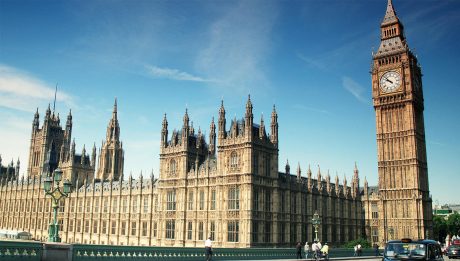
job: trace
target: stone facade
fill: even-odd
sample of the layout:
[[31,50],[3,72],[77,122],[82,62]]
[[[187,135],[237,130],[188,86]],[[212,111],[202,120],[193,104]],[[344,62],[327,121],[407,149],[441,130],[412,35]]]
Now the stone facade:
[[364,193],[363,204],[366,210],[366,221],[368,228],[368,235],[375,242],[382,244],[390,239],[407,238],[428,238],[432,235],[432,200],[429,193],[424,122],[423,112],[424,108],[421,74],[421,69],[416,57],[409,47],[404,34],[404,28],[393,7],[391,0],[389,0],[384,18],[381,25],[381,43],[377,52],[373,54],[372,75],[372,90],[376,119],[378,158],[378,169],[379,179],[378,190],[371,193]]
[[[114,164],[115,161],[100,160],[97,173],[110,173],[94,177],[95,149],[90,159],[83,148],[82,155],[75,155],[75,146],[73,142],[68,156],[61,156],[58,166],[64,170],[64,176],[72,181],[75,188],[66,200],[61,202],[58,218],[61,225],[61,237],[64,242],[100,244],[174,246],[202,246],[204,240],[209,236],[213,238],[215,246],[225,247],[290,246],[299,241],[312,241],[315,237],[311,222],[314,212],[318,210],[322,223],[318,238],[336,245],[363,236],[364,228],[357,166],[350,187],[345,179],[342,185],[336,176],[334,184],[329,175],[323,175],[319,168],[315,179],[309,167],[304,177],[299,165],[295,174],[290,174],[290,165],[286,164],[285,172],[278,172],[278,116],[274,106],[271,116],[270,135],[266,131],[263,117],[258,125],[253,122],[252,103],[248,97],[245,116],[241,120],[233,119],[227,131],[224,104],[219,110],[219,117],[217,127],[212,119],[210,126],[209,145],[200,129],[197,133],[189,122],[189,114],[185,113],[181,130],[175,131],[169,136],[166,115],[163,121],[160,154],[160,172],[157,180],[152,176],[123,180],[123,152],[119,138],[120,131],[116,115],[116,104],[110,122],[100,158],[105,159],[119,155],[120,164]],[[46,240],[48,235],[47,229],[52,217],[50,201],[43,193],[43,179],[48,175],[31,175],[24,179],[4,180],[4,185],[0,187],[0,227],[4,229],[29,231],[36,239]],[[115,154],[107,148],[108,144],[119,149]],[[46,170],[49,161],[46,157],[43,165]],[[119,168],[112,172],[114,165]],[[85,166],[87,172],[80,170]]]

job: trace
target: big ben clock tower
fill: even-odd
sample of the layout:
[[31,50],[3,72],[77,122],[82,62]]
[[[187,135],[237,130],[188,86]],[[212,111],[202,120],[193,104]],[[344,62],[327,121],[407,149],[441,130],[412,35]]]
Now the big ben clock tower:
[[381,241],[407,237],[415,239],[432,237],[432,202],[429,193],[425,137],[424,118],[423,114],[424,106],[421,76],[421,69],[416,57],[411,51],[406,41],[403,25],[397,16],[391,0],[388,0],[386,13],[380,27],[381,31],[381,42],[377,52],[373,53],[372,78],[372,95],[376,116],[379,186],[379,202],[378,233]]

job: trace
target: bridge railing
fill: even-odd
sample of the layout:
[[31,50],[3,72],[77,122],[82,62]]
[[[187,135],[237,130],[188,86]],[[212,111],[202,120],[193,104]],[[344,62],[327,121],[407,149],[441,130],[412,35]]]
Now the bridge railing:
[[19,241],[11,240],[13,241],[8,241],[0,240],[0,260],[2,261],[19,260],[40,261],[42,256],[43,246],[41,242]]
[[[185,260],[189,261],[200,260],[205,260],[205,253],[204,248],[172,247],[147,247],[125,246],[91,245],[83,245],[77,244],[73,246],[73,261],[106,260],[130,260],[134,261],[143,260]],[[296,259],[296,252],[295,248],[213,248],[213,260],[258,260],[281,259]],[[329,255],[330,258],[347,257],[353,257],[354,253],[353,249],[335,248],[330,248]],[[373,249],[363,249],[362,256],[370,256],[374,255]]]

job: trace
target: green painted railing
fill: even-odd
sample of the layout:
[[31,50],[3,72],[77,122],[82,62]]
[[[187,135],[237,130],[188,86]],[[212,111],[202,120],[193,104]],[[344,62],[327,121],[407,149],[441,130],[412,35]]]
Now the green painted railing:
[[13,241],[5,241],[1,240],[0,243],[0,260],[2,261],[17,260],[21,260],[40,261],[42,255],[43,247],[42,243],[38,242]]
[[[124,246],[90,245],[78,245],[73,245],[73,261],[108,260],[128,260],[132,261],[145,260],[185,260],[189,261],[198,260],[205,260],[205,255],[204,248],[172,247],[146,247]],[[213,260],[257,260],[280,259],[296,259],[296,252],[294,248],[213,248]],[[336,249],[334,248],[330,250],[329,258],[348,257],[353,257],[353,249]],[[375,253],[370,249],[364,249],[361,256],[371,256]]]

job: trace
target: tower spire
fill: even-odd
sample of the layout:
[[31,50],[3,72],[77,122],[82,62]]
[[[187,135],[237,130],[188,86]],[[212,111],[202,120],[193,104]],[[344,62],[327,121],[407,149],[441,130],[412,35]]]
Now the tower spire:
[[53,116],[55,112],[56,97],[57,95],[57,89],[58,83],[56,83],[55,90],[54,100],[53,105]]
[[400,21],[399,20],[394,9],[392,4],[392,0],[388,0],[387,5],[386,13],[385,14],[384,18],[382,22],[382,25],[385,24],[396,22]]

